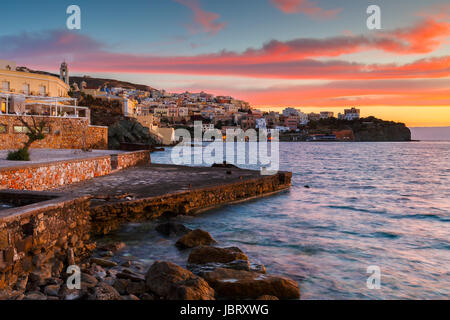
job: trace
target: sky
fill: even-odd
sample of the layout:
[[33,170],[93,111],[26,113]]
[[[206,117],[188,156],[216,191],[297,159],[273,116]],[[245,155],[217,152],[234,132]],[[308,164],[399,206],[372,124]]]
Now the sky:
[[[254,106],[267,110],[276,110],[288,106],[298,107],[306,112],[327,110],[337,112],[352,106],[360,108],[363,116],[372,115],[388,120],[405,122],[408,126],[423,127],[450,126],[450,5],[448,1],[385,0],[355,1],[333,0],[182,0],[111,1],[52,0],[10,2],[2,3],[2,19],[0,31],[0,58],[17,61],[17,65],[55,72],[63,60],[67,61],[71,74],[109,77],[144,84],[174,92],[195,92],[204,91],[219,95],[228,95],[248,101]],[[70,30],[66,27],[67,7],[74,4],[81,8],[81,30]],[[369,30],[366,24],[368,5],[377,4],[381,10],[381,30]]]

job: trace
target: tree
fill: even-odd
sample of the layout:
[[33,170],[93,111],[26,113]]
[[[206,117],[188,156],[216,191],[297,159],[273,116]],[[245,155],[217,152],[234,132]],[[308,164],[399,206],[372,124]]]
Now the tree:
[[45,129],[47,126],[47,122],[43,119],[37,123],[35,117],[31,116],[32,121],[31,125],[21,117],[19,117],[19,120],[27,130],[26,134],[28,138],[23,147],[16,151],[10,152],[8,153],[7,160],[15,160],[28,161],[30,160],[29,155],[29,149],[33,142],[45,139]]

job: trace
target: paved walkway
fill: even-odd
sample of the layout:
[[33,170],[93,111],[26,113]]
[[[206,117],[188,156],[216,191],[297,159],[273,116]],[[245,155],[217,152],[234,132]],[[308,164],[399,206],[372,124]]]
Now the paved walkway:
[[51,190],[55,192],[67,192],[71,194],[86,195],[107,196],[108,201],[113,201],[115,196],[118,202],[128,195],[133,199],[137,199],[168,194],[185,191],[195,188],[211,187],[260,177],[259,171],[246,170],[235,168],[228,169],[224,168],[196,167],[188,167],[171,165],[155,164],[129,168],[113,174],[74,184]]

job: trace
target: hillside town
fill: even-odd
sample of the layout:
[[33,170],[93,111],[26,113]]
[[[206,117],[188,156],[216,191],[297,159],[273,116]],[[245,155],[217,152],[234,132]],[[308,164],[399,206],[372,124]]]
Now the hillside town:
[[[0,115],[32,115],[49,116],[52,122],[57,122],[66,119],[82,119],[84,124],[82,133],[72,133],[73,140],[79,140],[79,144],[105,147],[110,139],[109,148],[118,148],[122,142],[141,142],[172,146],[175,142],[175,128],[193,128],[195,122],[201,121],[203,131],[214,128],[221,130],[224,136],[228,129],[256,130],[273,129],[279,131],[280,141],[356,141],[393,139],[382,134],[377,137],[372,134],[369,138],[360,137],[355,131],[363,126],[364,132],[369,131],[378,132],[386,125],[376,118],[361,119],[360,109],[351,107],[336,115],[330,111],[306,113],[296,108],[286,107],[281,112],[260,110],[252,107],[249,103],[230,96],[217,96],[204,92],[172,93],[147,86],[139,85],[113,80],[92,78],[88,76],[69,78],[69,65],[65,62],[61,63],[59,76],[44,72],[16,66],[15,62],[0,60],[0,67]],[[0,132],[10,134],[23,133],[28,129],[17,123],[7,126],[12,118],[2,118]],[[129,121],[137,121],[141,126],[133,139],[127,132],[130,126],[136,129]],[[66,138],[69,134],[62,128],[55,130]],[[4,138],[5,141],[19,141],[12,139]],[[115,118],[110,119],[110,113],[114,113]],[[76,135],[81,135],[83,139],[76,139]],[[143,140],[141,136],[150,136]]]

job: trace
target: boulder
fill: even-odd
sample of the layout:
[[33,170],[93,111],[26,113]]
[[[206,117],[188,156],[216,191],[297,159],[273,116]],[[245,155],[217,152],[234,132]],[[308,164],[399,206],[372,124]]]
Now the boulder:
[[105,245],[101,246],[99,249],[106,252],[110,252],[114,253],[126,247],[126,244],[123,242],[115,242]]
[[188,232],[187,234],[186,234],[176,242],[176,246],[180,248],[192,248],[197,247],[203,245],[210,245],[216,243],[216,242],[209,232],[199,229]]
[[81,282],[82,288],[92,288],[96,286],[98,282],[98,280],[93,276],[86,273],[82,273],[81,276]]
[[284,277],[264,275],[260,273],[222,268],[218,268],[213,271],[205,272],[201,275],[215,290],[218,297],[228,299],[255,299],[264,296],[273,296],[279,299],[298,299],[300,296],[300,290],[297,282]]
[[27,293],[23,299],[24,300],[47,300],[47,298],[43,293],[39,292],[29,292],[31,293]]
[[93,292],[88,298],[88,300],[123,300],[123,299],[116,289],[115,289],[111,286],[103,282],[100,282],[94,289],[93,287]]
[[124,279],[116,279],[113,285],[114,288],[122,295],[124,295],[128,293],[127,289],[128,285],[130,282],[130,280]]
[[239,248],[235,247],[226,248],[222,248],[207,246],[199,246],[201,247],[194,248],[189,257],[187,262],[195,264],[218,263],[227,263],[238,260],[248,260],[248,258]]
[[167,222],[165,223],[161,223],[157,225],[155,229],[160,233],[166,236],[177,235],[183,235],[191,231],[193,231],[192,230],[184,226],[183,224],[171,222]]
[[57,297],[60,289],[60,285],[56,285],[57,284],[53,285],[49,285],[44,288],[44,293],[48,296],[52,296]]
[[173,263],[156,261],[149,269],[146,275],[146,283],[147,289],[160,296],[170,300],[214,300],[214,291],[205,280],[195,275],[191,272]]
[[90,261],[92,263],[94,263],[102,267],[114,267],[118,265],[116,262],[105,259],[97,258],[91,258]]

